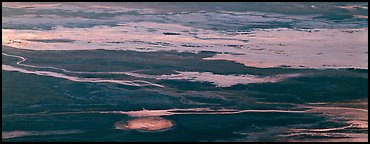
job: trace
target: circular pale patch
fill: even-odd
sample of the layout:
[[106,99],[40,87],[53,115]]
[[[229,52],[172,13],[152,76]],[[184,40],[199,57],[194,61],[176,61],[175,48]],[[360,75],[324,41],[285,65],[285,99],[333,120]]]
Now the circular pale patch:
[[170,128],[175,125],[174,124],[172,121],[165,119],[161,117],[142,117],[140,118],[136,118],[128,120],[126,123],[121,122],[117,122],[115,125],[115,128],[118,129],[131,129],[138,130],[153,131],[162,130]]

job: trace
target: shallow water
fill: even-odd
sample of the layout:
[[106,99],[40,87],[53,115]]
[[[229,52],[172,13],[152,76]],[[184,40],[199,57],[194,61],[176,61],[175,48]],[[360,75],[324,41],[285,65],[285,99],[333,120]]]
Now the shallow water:
[[[27,57],[26,66],[15,65],[19,59],[3,56],[3,65],[8,64],[34,73],[24,73],[24,71],[11,71],[7,66],[3,66],[3,93],[3,132],[23,131],[19,136],[3,137],[5,141],[128,141],[288,141],[296,139],[302,139],[300,134],[296,136],[286,132],[292,129],[323,129],[350,126],[342,132],[345,138],[352,134],[364,134],[367,130],[363,128],[359,129],[347,123],[351,120],[367,121],[368,120],[355,117],[345,118],[339,118],[335,121],[331,120],[341,115],[325,115],[325,113],[339,111],[331,108],[314,111],[322,105],[341,108],[353,107],[352,103],[366,102],[364,106],[354,109],[346,109],[348,114],[367,113],[367,70],[352,70],[348,69],[328,70],[307,70],[276,68],[281,74],[292,73],[298,73],[303,76],[288,78],[276,83],[268,82],[235,85],[226,87],[218,87],[208,81],[190,81],[186,79],[159,79],[144,78],[121,74],[85,74],[64,72],[58,69],[27,67],[29,65],[37,66],[50,65],[61,68],[65,68],[57,62],[47,62],[38,60],[37,52],[26,53]],[[174,122],[175,126],[166,131],[155,133],[146,133],[141,131],[123,130],[118,130],[114,128],[116,122],[129,120],[133,117],[144,117],[147,116],[160,116]],[[88,79],[118,79],[127,81],[140,80],[164,86],[160,87],[148,85],[129,85],[98,81],[92,83],[85,81],[76,81],[59,77],[56,73],[76,77],[88,76]],[[64,134],[47,133],[49,131],[64,131],[74,129],[80,133]],[[20,50],[3,47],[3,52],[16,53]],[[80,63],[91,62],[95,55],[89,55]],[[359,100],[337,106],[331,102],[342,102],[350,100]],[[53,71],[51,75],[37,75],[36,73],[46,73],[40,71]],[[327,135],[318,138],[332,138],[336,136]],[[47,52],[42,52],[46,55],[60,55]],[[150,63],[145,63],[146,67],[155,67]],[[184,60],[183,65],[192,65],[195,63],[188,63]],[[126,65],[119,68],[127,69],[132,66]],[[97,138],[89,137],[94,134],[100,134]],[[96,53],[110,53],[110,51],[102,51]],[[72,52],[79,56],[82,52]],[[312,103],[313,107],[306,107]],[[305,138],[312,138],[308,134]],[[135,56],[141,57],[141,53]],[[263,75],[269,75],[266,71]],[[75,68],[74,71],[81,71]],[[167,71],[167,67],[162,70]],[[58,61],[63,62],[60,58]]]
[[[341,42],[358,44],[352,47],[347,47],[341,43],[325,42],[327,38],[351,37],[367,33],[367,22],[361,18],[348,18],[350,14],[367,15],[367,3],[292,3],[289,9],[277,3],[269,4],[262,3],[213,5],[202,5],[163,3],[164,8],[158,8],[158,3],[125,3],[115,6],[109,3],[91,4],[38,4],[6,3],[2,6],[3,14],[2,71],[2,141],[256,141],[368,141],[368,89],[367,40],[360,38]],[[125,125],[129,120],[153,117],[172,122],[171,127],[155,131],[128,129],[117,129],[117,123]],[[300,44],[284,35],[277,37],[273,33],[287,31],[310,35]],[[80,36],[89,34],[96,29],[102,32],[88,37]],[[298,51],[289,46],[302,46]],[[286,54],[284,60],[274,59]],[[313,51],[307,49],[311,46],[318,48]],[[324,9],[337,12],[336,16]],[[157,123],[148,123],[144,126],[154,125]],[[135,38],[125,36],[135,34]],[[322,37],[311,39],[313,35]],[[229,23],[231,19],[236,23]]]

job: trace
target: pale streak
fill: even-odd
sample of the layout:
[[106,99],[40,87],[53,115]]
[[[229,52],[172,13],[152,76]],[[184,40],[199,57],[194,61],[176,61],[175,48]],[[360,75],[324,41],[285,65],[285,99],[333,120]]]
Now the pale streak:
[[241,84],[262,83],[272,83],[279,82],[286,79],[286,78],[297,77],[302,76],[302,74],[295,73],[293,74],[283,74],[271,76],[258,76],[246,74],[236,75],[233,74],[227,75],[214,74],[210,72],[187,72],[177,71],[176,70],[177,74],[165,75],[150,75],[140,74],[138,73],[126,72],[126,75],[132,76],[134,77],[151,79],[166,80],[186,80],[196,82],[209,82],[217,86],[218,87],[230,87],[234,85]]
[[[9,71],[14,71],[29,74],[33,74],[42,76],[46,76],[59,78],[66,79],[71,81],[80,82],[99,83],[110,83],[121,84],[125,85],[141,87],[142,86],[147,86],[149,85],[163,88],[164,86],[161,85],[148,82],[139,80],[130,81],[122,80],[105,79],[95,78],[81,78],[77,77],[69,76],[62,74],[53,72],[45,71],[32,71],[24,69],[18,68],[8,65],[2,65],[2,70]],[[134,82],[139,82],[146,83],[145,85],[141,85]]]
[[[146,86],[150,85],[163,88],[165,86],[157,84],[141,80],[126,81],[124,80],[103,79],[97,78],[81,78],[77,77],[69,76],[59,73],[47,71],[32,71],[24,69],[18,68],[8,65],[2,65],[2,70],[9,71],[15,71],[23,73],[34,74],[42,76],[47,76],[61,78],[77,82],[81,82],[102,83],[113,83],[140,87],[142,86]],[[2,53],[3,55],[18,58],[22,60],[15,63],[18,65],[35,68],[47,68],[60,70],[64,72],[71,73],[87,74],[85,73],[94,74],[124,74],[124,72],[79,72],[69,71],[61,68],[49,67],[40,67],[31,65],[23,64],[21,64],[27,60],[27,58],[20,56],[12,55],[4,53]],[[141,85],[134,82],[146,83],[143,85]]]
[[28,116],[39,115],[46,116],[55,115],[76,114],[89,114],[93,113],[104,114],[122,114],[127,115],[133,117],[138,117],[159,116],[180,115],[211,115],[215,114],[222,115],[227,115],[245,113],[304,113],[308,112],[305,110],[301,111],[283,110],[247,110],[225,109],[215,110],[208,108],[195,108],[181,109],[173,108],[175,109],[157,110],[147,110],[145,109],[137,111],[87,111],[71,112],[67,112],[47,113],[43,112],[31,114],[13,114],[8,116]]

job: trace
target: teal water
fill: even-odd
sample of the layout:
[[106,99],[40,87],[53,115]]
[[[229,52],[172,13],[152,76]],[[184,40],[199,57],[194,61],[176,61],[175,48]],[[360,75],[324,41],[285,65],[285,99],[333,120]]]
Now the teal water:
[[[268,59],[275,49],[268,44],[251,48],[254,33],[277,28],[286,28],[301,32],[308,30],[312,34],[318,29],[340,30],[344,29],[365,29],[367,34],[368,22],[368,3],[305,3],[49,3],[54,5],[37,6],[40,3],[3,3],[2,14],[3,41],[2,46],[2,142],[37,142],[41,141],[58,142],[80,141],[85,142],[121,142],[132,141],[137,142],[198,141],[237,141],[260,142],[315,141],[368,141],[368,68],[308,68],[304,66],[297,68],[283,65],[279,67],[265,68],[258,68],[227,60],[204,60],[219,54],[229,54],[233,56],[245,56],[248,51]],[[131,113],[154,114],[156,110],[162,110],[157,116],[173,121],[174,126],[168,129],[156,131],[117,129],[115,124],[144,116]],[[118,25],[145,22],[152,24],[164,24],[187,27],[179,30],[162,26],[122,26],[122,34],[127,33],[126,29],[133,30],[132,41],[123,41],[111,40],[110,33],[104,33],[96,40],[93,34],[88,38],[75,36],[97,26],[114,27]],[[202,35],[233,37],[241,32],[251,37],[242,41],[244,45],[229,43],[223,45],[229,38],[201,38]],[[361,57],[369,53],[360,44],[344,50],[362,65]],[[49,38],[54,29],[60,28],[77,29],[81,31],[68,40],[68,33],[60,33],[60,39]],[[184,41],[174,43],[156,40],[165,36],[185,37]],[[343,51],[338,44],[338,51],[321,51],[313,56],[312,61],[321,55],[336,55]],[[109,49],[105,47],[115,44],[126,48]],[[70,44],[75,47],[69,50],[56,50],[52,48],[66,48]],[[209,45],[197,45],[199,41],[211,42]],[[93,48],[85,50],[78,49],[91,44]],[[301,51],[287,51],[289,56]],[[6,35],[11,30],[17,31],[11,36]],[[337,59],[338,63],[350,59]],[[146,34],[153,37],[141,39]],[[326,43],[322,41],[314,44],[321,45]],[[21,39],[19,45],[14,37]],[[279,44],[278,48],[290,45]],[[196,40],[193,45],[188,39]],[[356,30],[345,33],[356,33]],[[33,50],[40,47],[45,49]]]
[[[272,109],[283,110],[300,110],[305,109],[294,105],[322,102],[340,102],[352,100],[360,100],[367,101],[368,91],[368,70],[341,69],[333,70],[300,70],[277,68],[271,72],[288,73],[305,73],[310,75],[297,78],[292,78],[276,83],[260,83],[220,88],[205,82],[190,82],[178,80],[164,80],[156,83],[166,86],[166,88],[142,87],[142,88],[106,83],[87,83],[75,82],[54,77],[47,77],[21,73],[2,71],[2,93],[3,109],[2,114],[3,131],[13,131],[18,130],[35,132],[33,135],[9,139],[3,139],[3,141],[285,141],[290,139],[280,136],[292,128],[321,128],[346,126],[345,121],[339,122],[330,122],[330,117],[312,113],[246,113],[227,115],[181,115],[163,116],[175,123],[175,127],[163,132],[140,132],[132,130],[114,130],[114,122],[131,120],[131,117],[123,114],[76,113],[64,114],[55,114],[62,112],[115,111],[133,111],[142,109],[155,110],[177,108],[186,108],[209,107],[213,108],[251,109],[268,110]],[[43,61],[44,57],[39,57],[34,52],[22,52],[28,59],[27,64],[37,65],[39,66],[52,64],[59,67],[69,67],[63,65],[63,57],[57,61]],[[198,63],[189,63],[183,60],[178,68],[161,66],[155,63],[156,59],[152,59],[153,63],[145,63],[146,67],[152,69],[159,67],[164,71],[168,69],[183,70],[188,70]],[[110,53],[110,51],[99,51],[95,52],[91,51],[86,54],[86,58],[76,63],[90,63],[96,54],[102,57],[102,53]],[[68,53],[71,57],[75,54],[81,57],[81,52],[41,52],[45,55],[55,57]],[[77,133],[67,134],[38,134],[38,132],[62,131],[73,130]],[[249,68],[243,72],[250,73],[256,73],[260,71],[261,75],[269,74],[269,70],[264,71],[254,68]],[[21,50],[3,47],[3,52],[18,54]],[[14,64],[17,60],[3,56],[3,64]],[[131,65],[121,65],[120,72],[129,69]],[[234,65],[236,72],[239,64],[233,63],[227,63],[227,65]],[[135,53],[132,57],[141,57],[141,53]],[[117,61],[115,57],[103,61]],[[359,133],[355,129],[347,133]],[[192,54],[194,59],[200,55]],[[15,114],[32,114],[30,115],[13,115]],[[98,59],[94,64],[100,64]],[[200,65],[199,69],[206,69]],[[174,57],[179,55],[173,52]],[[99,74],[100,79],[105,77]],[[119,52],[123,55],[127,52]],[[163,59],[159,55],[157,59]],[[161,65],[169,65],[165,63]],[[97,69],[101,68],[97,65]]]

